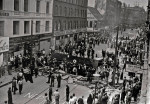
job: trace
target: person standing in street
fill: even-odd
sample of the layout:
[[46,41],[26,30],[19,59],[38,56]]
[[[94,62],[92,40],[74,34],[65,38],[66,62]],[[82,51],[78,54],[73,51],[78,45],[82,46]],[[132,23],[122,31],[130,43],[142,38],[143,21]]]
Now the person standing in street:
[[93,103],[93,99],[91,94],[90,94],[87,100],[87,104],[92,104]]
[[74,104],[74,101],[72,96],[70,96],[69,103],[70,104]]
[[45,93],[45,103],[43,104],[50,104],[50,102],[47,96],[47,93]]
[[8,104],[13,104],[12,97],[11,87],[9,87],[8,92]]
[[17,81],[15,77],[13,77],[12,84],[12,91],[15,96],[17,89],[18,91],[17,86]]
[[84,104],[84,99],[83,101],[84,96],[81,96],[83,97],[78,99],[78,104]]
[[52,73],[53,72],[49,71],[48,80],[46,83],[50,83],[50,80]]
[[20,96],[23,88],[23,82],[22,78],[18,81],[19,91]]
[[66,85],[66,101],[68,102],[69,101],[69,97],[70,89],[68,85]]
[[51,76],[51,86],[54,87],[54,82],[55,78],[53,73]]
[[75,94],[73,94],[73,104],[76,104],[77,100],[77,96],[76,98]]
[[59,104],[59,101],[60,95],[58,91],[58,89],[56,89],[55,93],[54,91],[55,100],[55,104]]
[[60,88],[61,84],[61,75],[59,74],[57,78],[58,86],[56,87]]
[[51,103],[52,101],[52,93],[53,93],[51,85],[49,87],[49,99]]

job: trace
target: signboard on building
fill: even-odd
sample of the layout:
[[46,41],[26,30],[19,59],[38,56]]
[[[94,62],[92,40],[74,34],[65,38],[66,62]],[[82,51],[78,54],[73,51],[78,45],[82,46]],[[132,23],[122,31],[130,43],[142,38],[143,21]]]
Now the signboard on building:
[[0,53],[4,52],[9,51],[9,37],[0,37]]
[[139,65],[133,65],[127,64],[126,67],[126,71],[129,72],[138,73],[142,73],[143,71],[142,67]]

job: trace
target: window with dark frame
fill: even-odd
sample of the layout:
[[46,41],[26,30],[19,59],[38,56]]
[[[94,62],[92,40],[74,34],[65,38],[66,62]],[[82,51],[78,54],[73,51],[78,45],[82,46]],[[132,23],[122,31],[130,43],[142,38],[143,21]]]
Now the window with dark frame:
[[0,21],[0,36],[4,36],[4,21]]
[[24,21],[24,34],[29,34],[29,30],[30,26],[29,25],[29,21]]
[[36,3],[36,12],[39,13],[40,13],[40,0],[37,0]]
[[36,21],[36,33],[39,33],[40,31],[40,21]]
[[19,11],[19,0],[14,0],[14,11]]
[[49,14],[49,4],[51,3],[47,2],[46,3],[46,13]]
[[13,34],[15,35],[19,35],[19,21],[13,21]]
[[29,6],[28,0],[24,0],[24,11],[27,12],[28,12],[28,4]]
[[0,10],[3,10],[3,0],[0,0]]
[[45,31],[49,31],[49,27],[50,23],[49,21],[46,21],[45,26]]

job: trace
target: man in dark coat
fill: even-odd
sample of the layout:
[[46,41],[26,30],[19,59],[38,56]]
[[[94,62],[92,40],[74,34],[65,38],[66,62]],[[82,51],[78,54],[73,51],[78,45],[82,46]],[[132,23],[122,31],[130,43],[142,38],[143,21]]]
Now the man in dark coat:
[[56,87],[60,88],[61,84],[61,78],[60,73],[57,78],[58,86]]
[[91,94],[90,94],[87,100],[87,104],[92,104],[93,103],[93,99]]
[[66,101],[69,102],[69,96],[70,90],[68,85],[66,85]]
[[88,58],[90,58],[90,49],[88,49],[87,54]]
[[107,104],[108,100],[107,92],[106,94],[105,92],[103,96],[102,97],[102,101],[101,99],[102,104]]
[[54,87],[54,82],[55,78],[53,73],[51,76],[51,86]]
[[17,86],[17,81],[15,77],[13,77],[12,82],[12,90],[13,94],[16,94],[17,89],[18,91]]
[[83,97],[78,99],[78,104],[84,104],[84,100],[82,99],[85,97],[81,96]]
[[8,93],[8,104],[13,104],[12,97],[11,88],[9,86]]
[[93,48],[91,51],[92,60],[94,58],[94,54],[95,52]]
[[49,71],[48,80],[46,83],[50,83],[50,80],[52,73],[53,72]]
[[51,103],[52,101],[52,93],[53,93],[51,85],[50,84],[49,91],[49,99]]
[[23,83],[22,78],[18,81],[19,91],[20,96],[23,88]]

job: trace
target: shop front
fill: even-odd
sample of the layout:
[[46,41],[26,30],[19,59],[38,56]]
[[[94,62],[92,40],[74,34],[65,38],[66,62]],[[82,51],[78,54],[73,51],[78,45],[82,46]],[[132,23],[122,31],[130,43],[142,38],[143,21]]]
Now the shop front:
[[50,53],[49,52],[49,49],[53,47],[52,40],[52,34],[50,33],[46,34],[43,34],[39,35],[40,42],[39,43],[39,49],[40,51],[44,49],[46,54]]
[[15,37],[11,37],[9,42],[10,46],[10,50],[9,53],[12,57],[13,54],[15,56],[20,54],[25,55],[29,54],[30,52],[31,54],[31,50],[33,54],[34,53],[38,50],[39,46],[39,35],[31,35],[29,36]]
[[9,45],[9,37],[0,37],[0,77],[4,75],[5,73],[5,66],[7,65],[8,59]]

